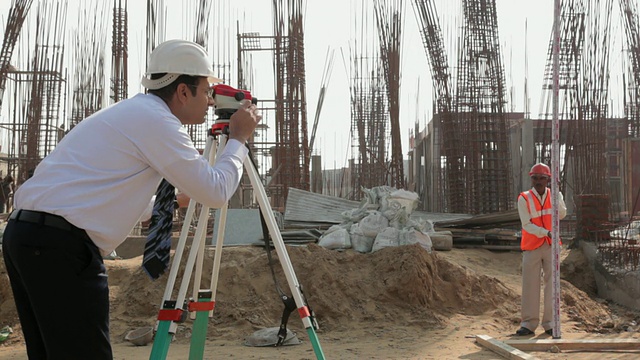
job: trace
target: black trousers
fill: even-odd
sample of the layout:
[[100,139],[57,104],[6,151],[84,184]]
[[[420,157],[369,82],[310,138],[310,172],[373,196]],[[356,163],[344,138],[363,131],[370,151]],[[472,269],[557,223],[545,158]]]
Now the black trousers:
[[9,220],[3,236],[3,254],[25,339],[29,359],[65,360],[78,359],[109,360],[113,359],[109,336],[109,294],[106,271],[99,251],[83,230],[71,226],[73,230],[65,230],[57,227],[23,221],[17,220]]

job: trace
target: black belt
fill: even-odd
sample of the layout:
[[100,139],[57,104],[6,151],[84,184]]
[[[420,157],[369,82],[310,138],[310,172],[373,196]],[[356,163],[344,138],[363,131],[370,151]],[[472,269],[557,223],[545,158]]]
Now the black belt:
[[26,210],[14,210],[8,219],[20,222],[26,222],[59,229],[83,236],[87,236],[86,232],[72,224],[62,217],[58,215],[50,214],[45,212]]

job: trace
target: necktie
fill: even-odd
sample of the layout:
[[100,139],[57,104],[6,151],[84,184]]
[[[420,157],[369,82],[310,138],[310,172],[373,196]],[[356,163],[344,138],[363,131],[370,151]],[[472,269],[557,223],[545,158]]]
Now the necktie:
[[157,190],[150,225],[144,252],[142,267],[153,280],[157,279],[166,269],[169,264],[169,258],[171,246],[172,219],[174,210],[174,205],[175,195],[174,186],[164,179],[163,179]]

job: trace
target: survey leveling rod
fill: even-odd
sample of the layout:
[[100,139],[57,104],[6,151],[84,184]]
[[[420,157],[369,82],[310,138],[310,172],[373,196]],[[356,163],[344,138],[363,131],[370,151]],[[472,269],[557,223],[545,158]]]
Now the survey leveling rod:
[[552,334],[553,338],[557,339],[561,338],[560,295],[560,256],[559,215],[558,211],[559,199],[558,197],[560,181],[559,176],[559,60],[561,29],[560,23],[561,19],[561,15],[560,0],[554,0],[554,21],[553,52],[553,109],[552,132],[551,161],[551,166],[552,174],[551,178],[552,226],[552,258],[551,262],[552,268],[552,293],[553,307]]

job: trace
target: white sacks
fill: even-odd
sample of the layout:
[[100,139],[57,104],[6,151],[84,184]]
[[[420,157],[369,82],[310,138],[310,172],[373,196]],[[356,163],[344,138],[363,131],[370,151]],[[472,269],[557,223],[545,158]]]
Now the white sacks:
[[432,244],[430,236],[427,234],[418,230],[412,229],[399,230],[392,227],[388,227],[378,234],[375,239],[372,247],[371,252],[375,252],[381,249],[388,247],[417,244],[419,244],[431,254],[432,248]]
[[439,250],[435,240],[428,235],[433,231],[433,223],[426,218],[418,217],[410,218],[411,213],[418,207],[419,197],[417,193],[400,189],[394,189],[388,186],[380,186],[371,189],[361,188],[365,195],[358,208],[342,212],[343,222],[328,229],[319,240],[318,245],[330,249],[344,249],[351,248],[361,253],[374,252],[383,248],[394,246],[409,245],[417,243],[430,253],[434,249]]
[[370,211],[368,215],[362,219],[359,223],[359,227],[364,235],[368,237],[375,238],[377,234],[389,226],[389,222],[387,218],[381,213],[377,211]]
[[406,212],[407,216],[411,214],[417,207],[419,201],[419,197],[417,193],[408,191],[401,189],[399,189],[392,192],[387,198],[388,201],[393,201],[398,202],[401,208]]
[[319,240],[318,245],[328,249],[346,249],[351,247],[351,242],[349,232],[345,228],[338,225],[334,225],[326,231],[323,235]]
[[430,235],[424,232],[414,229],[409,229],[401,231],[399,238],[399,245],[410,245],[418,243],[426,250],[431,253],[433,247],[432,242]]
[[378,233],[374,241],[371,252],[375,252],[379,250],[384,248],[389,247],[399,246],[399,236],[400,232],[398,229],[391,227],[386,227],[382,232]]
[[375,236],[371,237],[365,236],[363,232],[358,223],[352,225],[349,232],[351,239],[351,245],[354,250],[363,253],[367,253],[371,252]]

